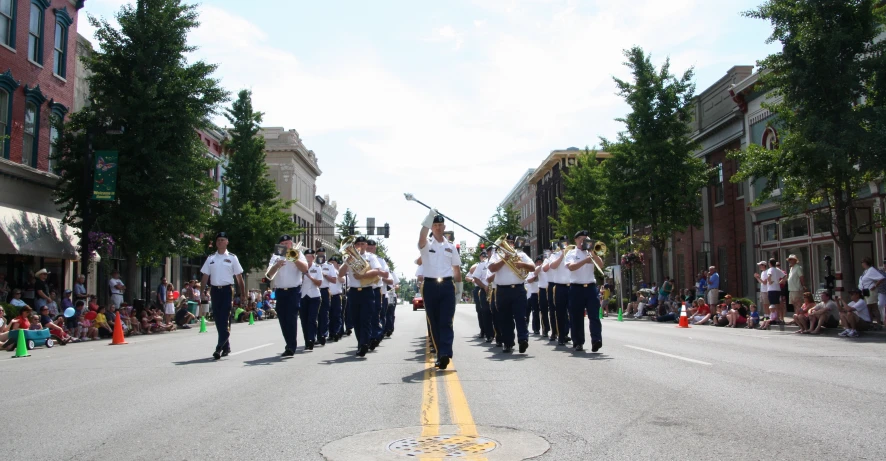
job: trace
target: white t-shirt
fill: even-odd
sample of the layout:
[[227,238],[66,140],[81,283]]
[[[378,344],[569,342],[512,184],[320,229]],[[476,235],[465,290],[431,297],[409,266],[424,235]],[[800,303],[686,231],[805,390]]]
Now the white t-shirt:
[[764,270],[760,272],[761,284],[760,292],[764,294],[768,292],[768,284],[766,283],[767,271],[768,270]]
[[854,308],[858,317],[865,321],[870,322],[871,320],[870,313],[867,305],[864,299],[860,299],[855,302],[850,301],[847,306]]
[[771,267],[765,272],[767,277],[763,279],[768,281],[767,286],[768,291],[772,292],[775,291],[781,291],[781,288],[779,282],[786,274],[780,269],[776,267]]
[[123,284],[122,280],[115,278],[111,278],[109,281],[110,291],[111,289],[111,294],[123,294],[123,291],[115,287],[118,285],[122,285],[126,286]]

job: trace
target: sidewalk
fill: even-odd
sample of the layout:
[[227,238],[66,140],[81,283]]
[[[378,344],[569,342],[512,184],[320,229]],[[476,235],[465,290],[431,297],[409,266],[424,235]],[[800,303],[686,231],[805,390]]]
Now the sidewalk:
[[[769,331],[781,331],[793,333],[799,330],[799,327],[793,323],[793,316],[789,313],[787,317],[787,324],[782,327],[781,325],[774,325],[769,328]],[[886,329],[880,329],[878,330],[872,330],[861,332],[862,336],[878,337],[886,339]],[[836,328],[823,328],[821,332],[821,336],[835,336],[844,330],[841,326]],[[648,322],[657,323],[652,318],[647,316],[640,319],[636,319],[631,316],[623,316],[624,322]],[[617,321],[617,314],[610,314],[603,320]],[[719,328],[709,324],[709,325],[692,326],[696,328],[710,328],[714,329]],[[879,326],[875,324],[875,329]]]

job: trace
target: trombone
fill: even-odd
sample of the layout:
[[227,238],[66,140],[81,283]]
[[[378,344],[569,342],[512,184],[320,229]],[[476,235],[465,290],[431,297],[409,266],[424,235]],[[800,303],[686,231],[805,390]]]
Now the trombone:
[[[297,262],[301,257],[304,247],[301,242],[297,242],[292,248],[287,249],[284,253],[278,256],[283,256],[287,262]],[[272,265],[271,268],[265,273],[265,277],[269,280],[273,280],[277,273],[277,272]],[[278,248],[281,246],[283,245],[279,245]]]

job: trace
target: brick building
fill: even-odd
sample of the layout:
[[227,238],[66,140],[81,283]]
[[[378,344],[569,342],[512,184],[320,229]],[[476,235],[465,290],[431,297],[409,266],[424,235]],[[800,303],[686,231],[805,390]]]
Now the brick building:
[[0,271],[13,286],[23,286],[31,274],[44,267],[50,271],[49,284],[58,290],[73,286],[74,260],[78,258],[76,230],[60,224],[61,215],[53,202],[53,191],[59,179],[53,171],[50,159],[53,140],[59,135],[51,122],[55,118],[63,119],[73,109],[76,59],[76,30],[79,10],[83,7],[83,1],[67,0],[0,1],[0,135],[3,139],[0,143],[0,232]]
[[520,215],[520,223],[521,227],[524,231],[524,235],[529,237],[528,245],[530,246],[531,252],[530,256],[534,258],[538,253],[536,249],[537,243],[536,194],[535,189],[535,185],[529,182],[535,170],[531,167],[522,176],[500,205],[505,208],[509,205],[514,209],[518,211]]

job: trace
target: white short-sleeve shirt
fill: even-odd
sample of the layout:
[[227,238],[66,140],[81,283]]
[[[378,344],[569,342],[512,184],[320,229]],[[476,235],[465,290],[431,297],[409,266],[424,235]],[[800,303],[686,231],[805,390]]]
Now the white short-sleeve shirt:
[[[273,280],[275,288],[294,288],[302,285],[303,274],[292,261],[286,261],[284,265],[278,269]],[[285,260],[285,256],[272,255],[269,262],[268,270],[280,260]],[[300,254],[298,261],[308,264],[304,254]]]
[[[327,262],[321,265],[320,264],[321,270],[321,275],[326,275],[328,272],[328,268],[331,267],[331,263]],[[330,282],[324,277],[323,276],[322,279],[321,285],[320,287],[321,289],[330,287]]]
[[770,267],[766,272],[768,279],[767,288],[769,292],[776,291],[781,291],[781,288],[779,282],[784,276],[785,278],[785,273],[780,269],[776,267]]
[[[495,273],[495,282],[497,286],[510,285],[522,285],[525,281],[506,264]],[[519,252],[517,254],[521,262],[532,264],[531,260],[525,253]],[[492,257],[489,263],[491,265],[496,263],[502,259],[497,252]]]
[[[319,298],[320,296],[320,287],[316,285],[303,273],[302,289],[301,291],[302,297]],[[308,266],[308,273],[312,279],[321,279],[323,270],[321,266],[315,263]]]
[[221,254],[217,252],[209,256],[201,269],[201,273],[209,275],[210,284],[214,286],[226,286],[234,284],[235,275],[239,275],[243,273],[243,269],[240,264],[238,258],[227,250],[225,253]]
[[338,295],[342,293],[342,284],[338,275],[338,272],[332,264],[328,264],[325,275],[336,278],[336,282],[329,282],[329,289],[330,295]]
[[453,277],[453,266],[461,266],[461,258],[459,252],[453,244],[444,238],[442,242],[438,242],[435,238],[431,237],[424,247],[420,249],[424,272],[424,277],[434,278]]
[[[569,283],[582,284],[587,284],[596,283],[594,276],[594,263],[588,263],[574,271],[570,271],[570,276]],[[580,262],[591,257],[584,251],[576,248],[569,252],[561,265],[565,266],[572,263]]]
[[482,261],[477,264],[477,265],[472,276],[474,279],[479,280],[485,287],[488,283],[486,276],[488,270],[487,268],[488,262]]
[[117,284],[126,286],[125,285],[122,281],[122,280],[114,278],[109,279],[109,285],[111,293],[112,294],[123,294],[123,291],[120,290],[116,288]]
[[[556,269],[552,265],[548,272],[548,277],[549,283],[564,284],[570,284],[570,272],[566,265],[566,258],[565,256]],[[551,264],[558,259],[560,255],[564,250],[560,250],[560,251],[553,253],[549,259]]]
[[[549,277],[548,272],[546,272],[541,268],[538,272],[538,289],[547,289],[549,284]],[[546,262],[543,260],[542,265]]]
[[[367,252],[360,255],[369,264],[370,270],[380,269],[380,266],[377,258],[376,258],[370,253]],[[361,281],[355,278],[352,271],[349,265],[347,271],[347,275],[348,283],[350,288],[361,288],[362,286]]]
[[[375,254],[371,254],[378,262],[381,269],[386,272],[389,272],[388,266],[386,261],[382,258]],[[379,288],[385,288],[385,282],[381,279],[384,277],[380,277],[378,282],[374,283],[374,287]]]
[[871,318],[868,306],[864,299],[859,299],[858,301],[854,302],[851,301],[847,304],[851,307],[855,308],[857,316],[865,321],[870,322]]

